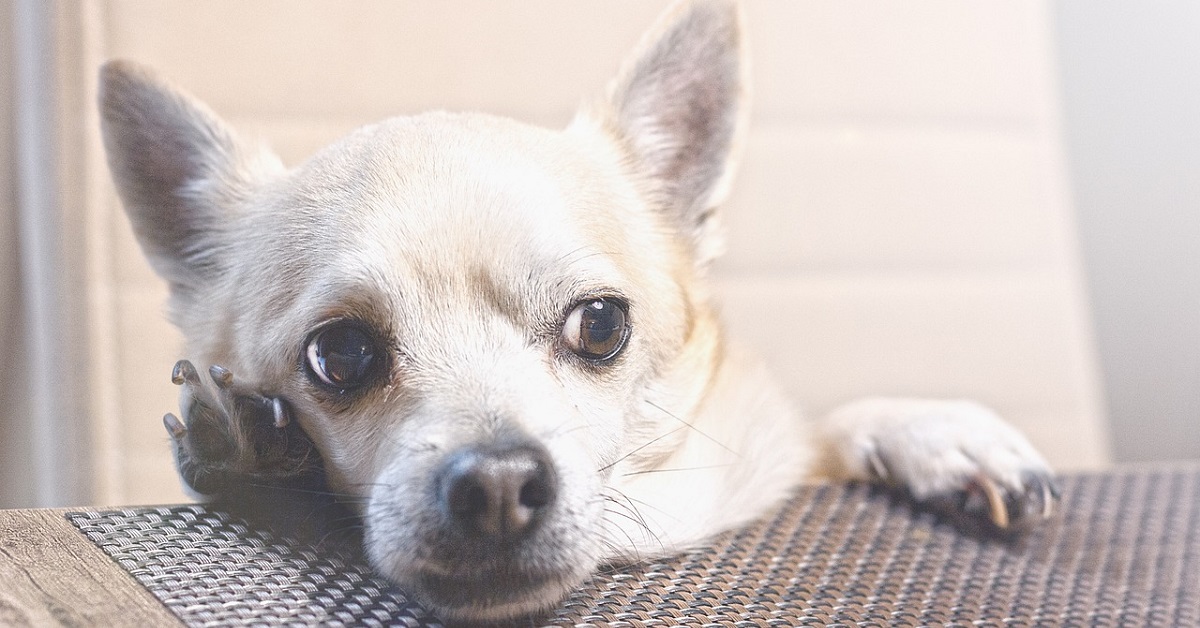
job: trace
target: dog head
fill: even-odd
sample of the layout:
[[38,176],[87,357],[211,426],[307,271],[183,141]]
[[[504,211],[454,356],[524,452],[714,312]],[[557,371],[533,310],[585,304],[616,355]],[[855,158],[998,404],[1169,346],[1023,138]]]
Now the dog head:
[[634,542],[621,534],[610,492],[615,469],[651,470],[687,432],[672,428],[697,404],[721,357],[719,332],[700,278],[720,247],[714,210],[726,194],[741,123],[744,66],[737,6],[728,0],[697,0],[670,9],[625,65],[602,102],[586,108],[565,130],[555,132],[485,115],[437,113],[391,119],[358,130],[290,170],[266,149],[239,137],[206,107],[136,66],[112,61],[102,70],[102,122],[111,169],[140,243],[153,266],[170,284],[172,319],[183,331],[194,361],[227,366],[268,393],[285,397],[323,456],[332,489],[361,497],[368,555],[377,569],[449,616],[493,620],[553,603],[604,560]]

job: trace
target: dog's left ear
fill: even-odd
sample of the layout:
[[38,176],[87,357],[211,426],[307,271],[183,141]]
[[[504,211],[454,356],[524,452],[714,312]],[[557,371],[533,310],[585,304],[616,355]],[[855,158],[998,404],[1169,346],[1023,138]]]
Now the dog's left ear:
[[728,194],[746,110],[747,90],[745,85],[748,63],[743,45],[741,10],[736,0],[692,0],[675,3],[647,34],[609,88],[610,121],[631,153],[637,168],[648,177],[657,202],[692,246],[698,265],[703,266],[721,253],[723,242],[715,210]]

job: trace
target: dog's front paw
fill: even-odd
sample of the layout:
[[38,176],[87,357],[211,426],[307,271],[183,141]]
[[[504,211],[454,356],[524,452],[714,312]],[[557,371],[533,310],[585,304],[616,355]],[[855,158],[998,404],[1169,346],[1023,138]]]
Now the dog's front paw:
[[972,402],[893,399],[873,399],[850,404],[832,413],[825,427],[837,463],[852,477],[882,482],[905,489],[914,499],[955,516],[986,522],[1000,531],[1016,530],[1052,515],[1060,495],[1048,464],[1021,434],[988,408]]
[[227,496],[252,488],[286,484],[319,472],[319,458],[310,439],[291,418],[287,404],[281,398],[265,396],[237,385],[231,372],[220,366],[211,366],[208,372],[212,384],[206,383],[191,362],[182,359],[173,367],[172,382],[183,387],[181,399],[181,419],[172,414],[164,416],[164,424],[172,439],[177,467],[185,484],[199,494],[209,496]]

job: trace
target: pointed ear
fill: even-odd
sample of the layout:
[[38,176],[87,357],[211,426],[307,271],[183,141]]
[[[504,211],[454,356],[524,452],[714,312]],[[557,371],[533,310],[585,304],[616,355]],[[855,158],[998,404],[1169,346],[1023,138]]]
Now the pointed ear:
[[742,44],[741,12],[736,0],[691,0],[676,3],[645,36],[610,88],[609,101],[617,132],[632,152],[639,169],[648,176],[657,199],[690,242],[701,266],[721,253],[723,241],[714,210],[727,196],[748,101],[745,85],[748,63]]
[[140,245],[157,273],[168,280],[175,298],[189,295],[223,272],[221,249],[229,245],[220,235],[227,230],[237,205],[254,187],[283,168],[277,157],[264,149],[244,143],[202,103],[164,82],[144,67],[120,60],[107,62],[100,70],[99,99],[102,133],[110,170]]

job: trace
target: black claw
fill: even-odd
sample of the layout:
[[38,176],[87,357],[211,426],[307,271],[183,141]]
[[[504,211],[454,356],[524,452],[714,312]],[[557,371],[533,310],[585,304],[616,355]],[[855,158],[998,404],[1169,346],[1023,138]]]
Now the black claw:
[[1050,476],[1039,476],[1043,481],[1047,483],[1047,487],[1050,495],[1056,502],[1062,499],[1062,491],[1060,482],[1057,478]]
[[984,476],[976,476],[966,481],[959,490],[950,493],[930,501],[952,514],[982,523],[986,523],[999,530],[1007,529],[1009,523],[1008,516],[1009,511],[1005,503],[1002,490]]
[[892,484],[894,480],[895,476],[894,472],[885,457],[880,454],[878,448],[873,448],[867,453],[868,471],[874,480],[886,484]]
[[275,428],[285,428],[291,421],[290,413],[286,405],[281,398],[275,397],[270,399],[271,403]]
[[959,490],[939,495],[923,500],[925,506],[945,515],[968,530],[979,530],[1007,538],[1019,535],[1035,524],[1051,517],[1055,512],[1060,493],[1053,478],[1043,473],[1029,472],[1022,476],[1022,486],[1015,490],[1005,488],[997,482],[983,475],[969,478]]
[[196,386],[200,383],[199,376],[194,366],[191,362],[186,360],[179,360],[174,366],[171,377],[172,382],[177,385],[183,385],[185,382]]
[[233,383],[233,375],[231,371],[219,365],[212,365],[209,369],[209,375],[220,389],[227,389],[231,387]]
[[171,413],[167,413],[163,418],[164,425],[171,437],[177,440],[183,438],[187,432],[186,426],[182,423],[178,417]]
[[1054,478],[1041,473],[1033,472],[1027,472],[1022,476],[1023,486],[1025,487],[1024,494],[1019,496],[1022,506],[1018,511],[1024,520],[1036,521],[1049,518],[1056,512],[1058,503],[1061,498],[1061,492]]

